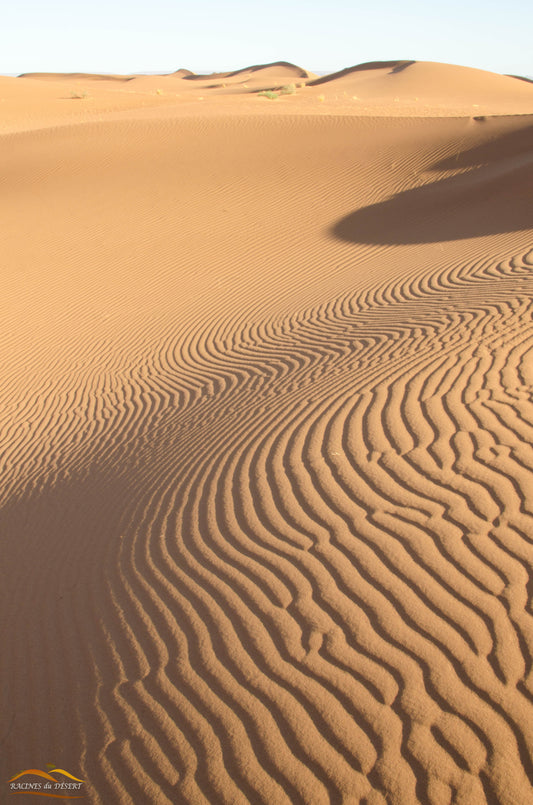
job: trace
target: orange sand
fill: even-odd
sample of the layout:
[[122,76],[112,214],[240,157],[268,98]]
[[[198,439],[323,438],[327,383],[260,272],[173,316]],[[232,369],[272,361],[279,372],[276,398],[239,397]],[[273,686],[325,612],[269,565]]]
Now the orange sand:
[[[286,62],[211,76],[34,76],[0,79],[3,292],[0,297],[2,614],[0,788],[10,802],[8,778],[52,763],[83,781],[89,803],[324,805],[521,805],[530,802],[533,777],[533,444],[533,83],[440,63],[393,62],[363,66],[320,78]],[[283,87],[274,100],[257,93]]]

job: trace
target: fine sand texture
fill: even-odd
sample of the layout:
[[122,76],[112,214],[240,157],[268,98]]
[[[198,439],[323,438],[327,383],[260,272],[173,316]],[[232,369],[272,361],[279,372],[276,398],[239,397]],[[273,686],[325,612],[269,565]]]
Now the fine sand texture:
[[84,781],[83,800],[94,805],[523,805],[533,800],[533,83],[468,68],[405,61],[364,65],[322,78],[286,62],[200,77],[183,70],[168,76],[36,75],[0,79],[2,292],[0,296],[1,628],[0,801],[35,804],[35,794],[10,795],[8,780],[23,770],[55,765]]

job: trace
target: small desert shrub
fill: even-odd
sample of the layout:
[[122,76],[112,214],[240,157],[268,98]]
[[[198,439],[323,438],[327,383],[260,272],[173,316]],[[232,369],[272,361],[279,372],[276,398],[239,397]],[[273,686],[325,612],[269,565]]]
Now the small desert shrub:
[[262,91],[258,93],[259,98],[260,97],[265,97],[271,99],[277,99],[279,94],[270,90],[265,90],[267,91]]
[[72,99],[85,99],[89,97],[88,93],[85,91],[72,91],[70,95],[71,100]]
[[282,87],[280,91],[280,94],[284,95],[291,94],[295,93],[296,89],[295,83],[291,83]]

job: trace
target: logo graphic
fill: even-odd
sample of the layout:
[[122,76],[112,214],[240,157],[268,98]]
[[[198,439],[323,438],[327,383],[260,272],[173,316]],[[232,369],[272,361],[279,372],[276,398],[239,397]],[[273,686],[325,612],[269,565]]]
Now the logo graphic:
[[58,768],[53,764],[47,764],[47,771],[36,769],[26,769],[16,774],[8,780],[11,794],[30,794],[51,797],[58,799],[78,799],[84,796],[81,792],[84,781],[76,777],[64,769]]

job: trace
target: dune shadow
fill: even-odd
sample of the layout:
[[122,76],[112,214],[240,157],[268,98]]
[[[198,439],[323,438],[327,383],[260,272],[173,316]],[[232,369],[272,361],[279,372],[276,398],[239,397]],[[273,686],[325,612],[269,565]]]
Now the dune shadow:
[[[107,553],[110,541],[116,539],[120,531],[121,518],[133,493],[124,480],[112,473],[94,469],[87,477],[54,479],[44,485],[38,492],[29,490],[18,499],[8,501],[0,508],[0,530],[4,536],[3,542],[5,566],[10,581],[18,579],[22,568],[26,585],[33,588],[42,587],[43,573],[47,580],[43,588],[43,596],[48,600],[81,581],[85,582],[101,575],[101,569]],[[21,592],[13,589],[14,596]]]
[[417,62],[412,60],[408,61],[402,61],[394,60],[392,61],[378,61],[363,63],[331,73],[308,82],[307,86],[318,86],[355,73],[362,72],[376,71],[381,70],[388,69],[390,74],[396,74],[406,69]]
[[330,231],[334,236],[347,242],[386,245],[400,245],[458,240],[533,228],[533,125],[507,133],[480,145],[434,163],[428,171],[462,170],[460,174],[400,192],[385,200],[356,210],[336,222]]

